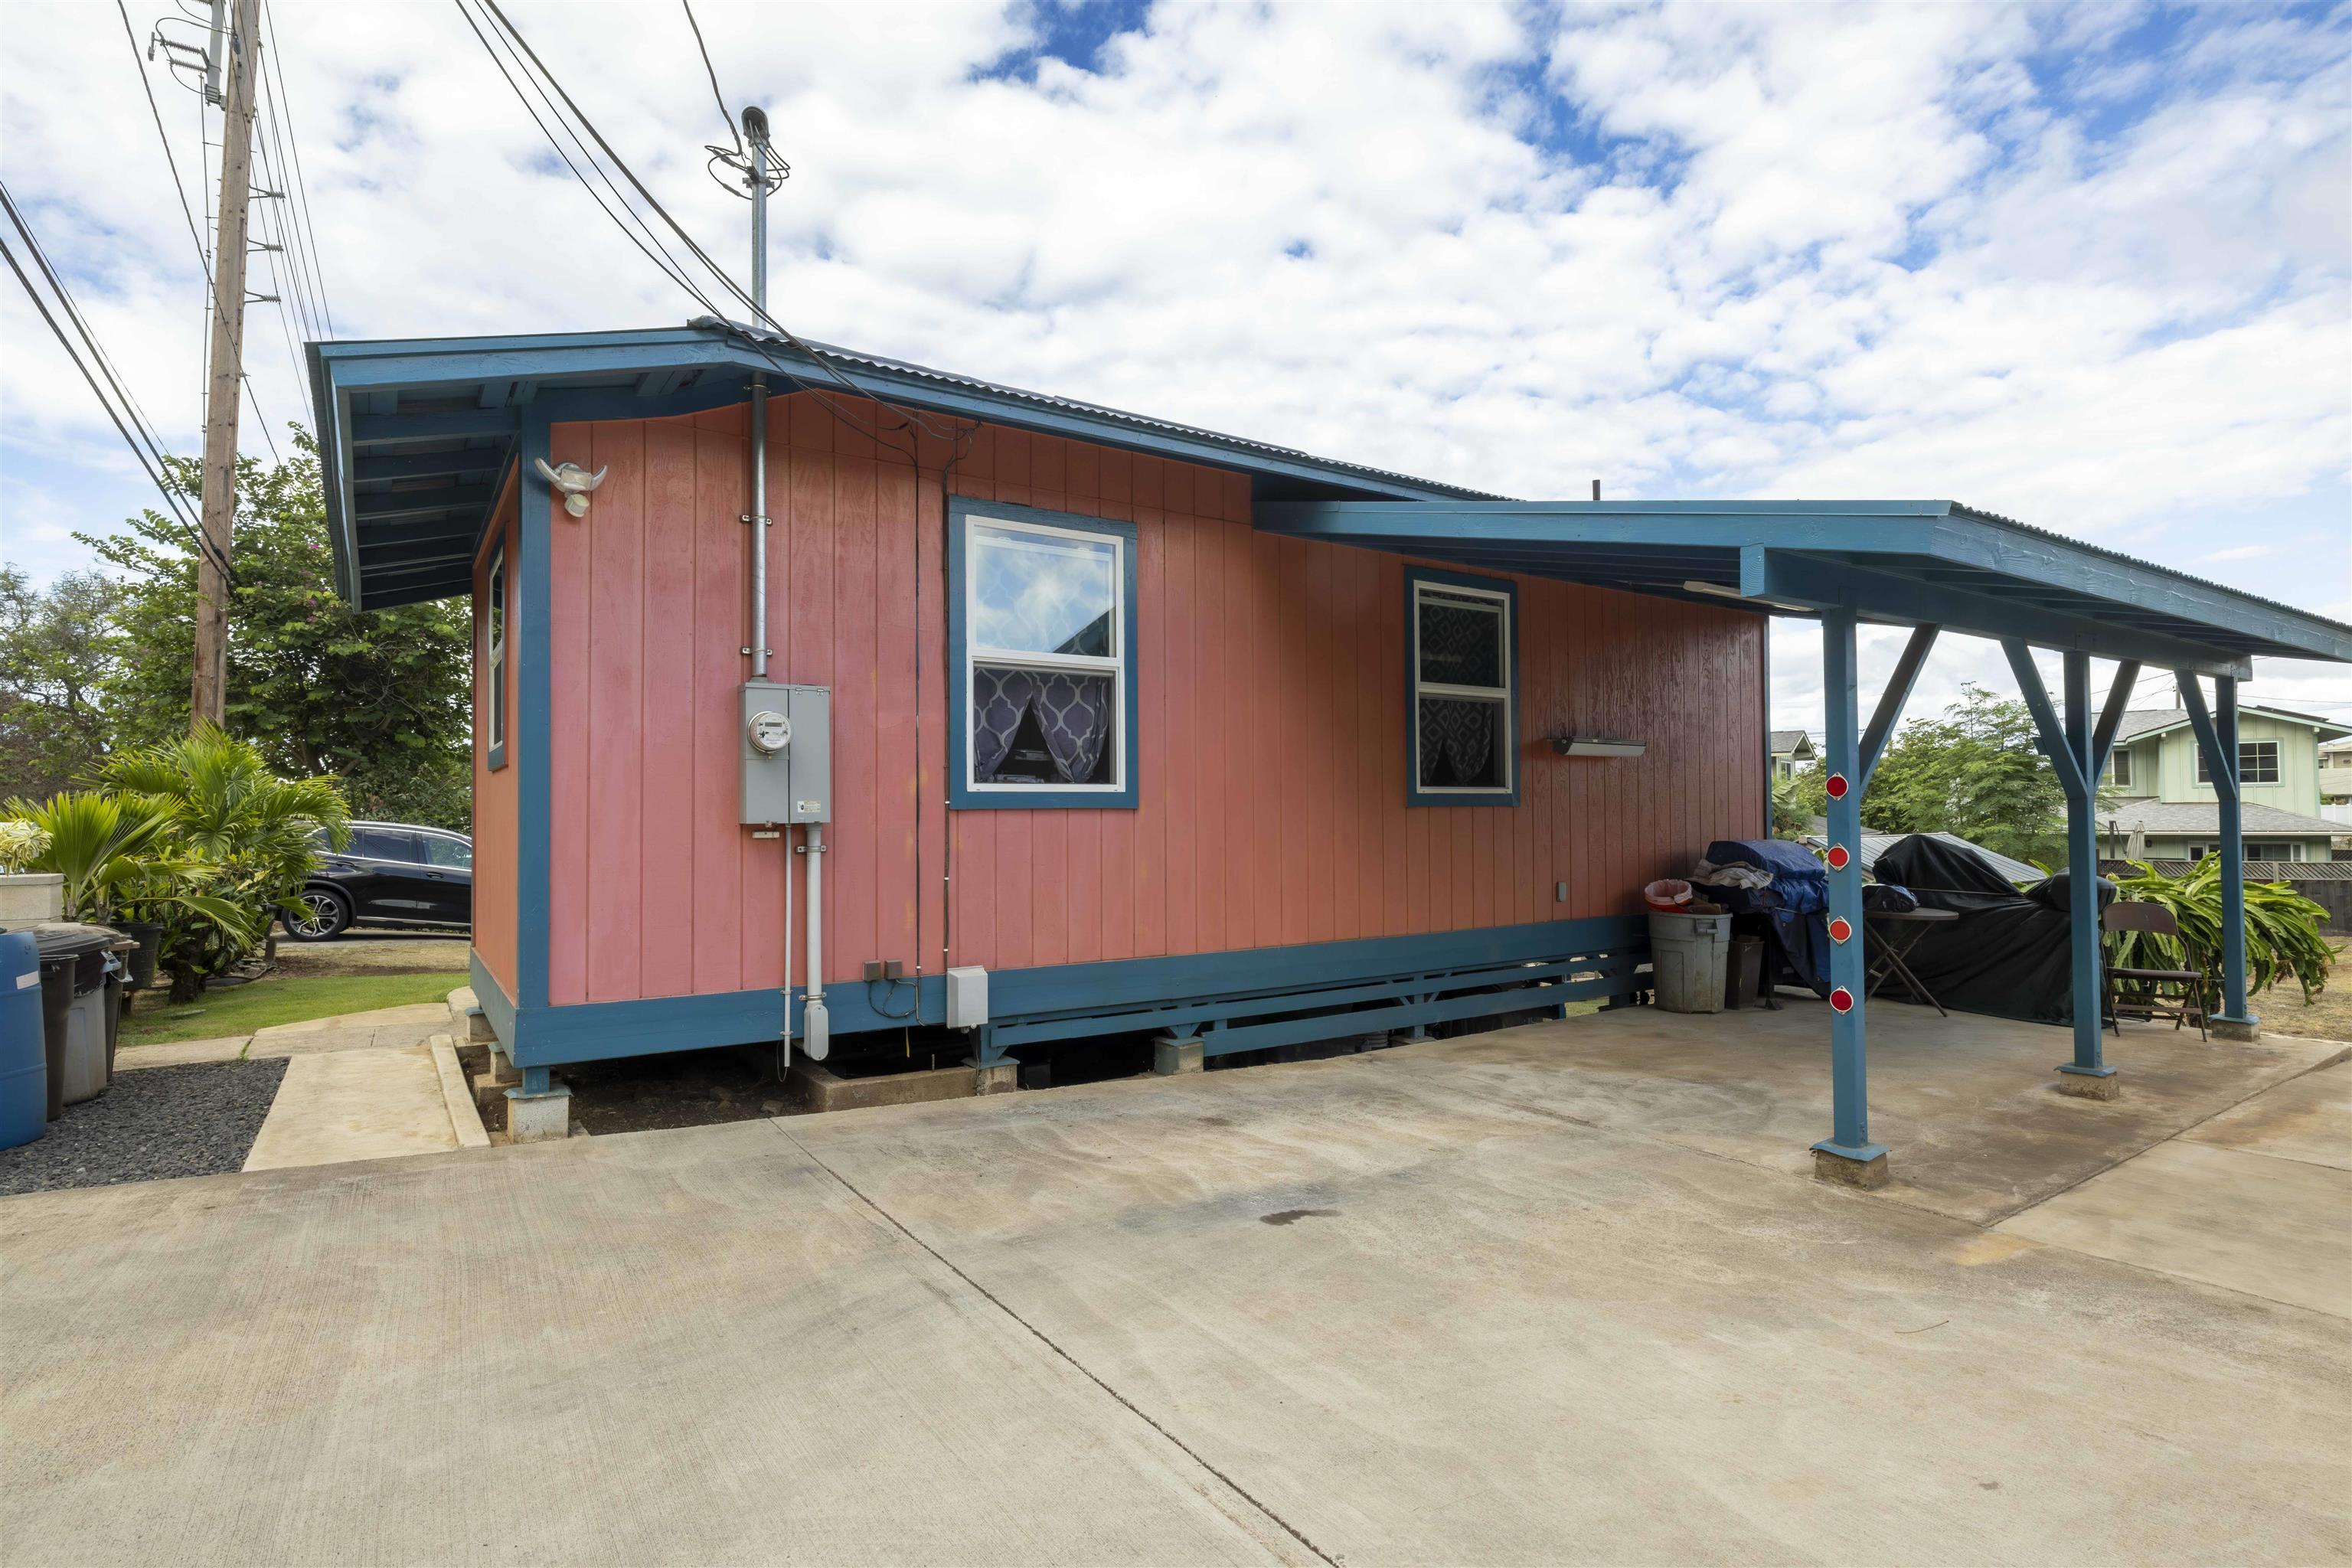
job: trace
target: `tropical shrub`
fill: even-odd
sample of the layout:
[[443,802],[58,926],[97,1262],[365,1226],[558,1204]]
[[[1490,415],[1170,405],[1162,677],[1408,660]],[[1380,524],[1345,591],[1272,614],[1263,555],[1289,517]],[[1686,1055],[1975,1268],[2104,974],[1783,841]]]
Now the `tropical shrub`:
[[26,869],[30,862],[47,849],[50,839],[47,831],[32,822],[20,819],[0,820],[0,873],[14,874]]
[[120,798],[142,803],[156,814],[164,837],[205,894],[236,909],[236,918],[225,921],[197,914],[183,899],[131,897],[138,917],[159,921],[164,927],[158,965],[173,977],[173,1000],[193,1000],[207,980],[239,962],[267,934],[276,912],[297,896],[315,865],[320,839],[341,849],[349,840],[349,810],[337,781],[327,777],[279,778],[254,746],[207,724],[169,743],[119,753],[103,767],[102,779]]
[[217,946],[248,952],[258,932],[245,907],[218,892],[216,868],[172,846],[165,816],[154,802],[89,790],[65,792],[38,804],[18,798],[5,804],[0,834],[24,841],[37,835],[43,843],[26,861],[26,868],[62,876],[65,918],[99,923],[149,918],[209,931]]
[[[2180,940],[2143,932],[2112,933],[2105,941],[2110,963],[2122,967],[2186,967],[2204,976],[2205,1001],[2210,1010],[2220,1006],[2222,907],[2219,856],[2207,856],[2179,878],[2158,873],[2143,861],[2132,861],[2136,874],[2116,878],[2121,897],[2159,904],[2170,910],[2180,929]],[[2244,890],[2248,994],[2254,994],[2290,974],[2299,984],[2305,1004],[2325,986],[2335,954],[2320,932],[2327,911],[2284,883],[2247,881]]]

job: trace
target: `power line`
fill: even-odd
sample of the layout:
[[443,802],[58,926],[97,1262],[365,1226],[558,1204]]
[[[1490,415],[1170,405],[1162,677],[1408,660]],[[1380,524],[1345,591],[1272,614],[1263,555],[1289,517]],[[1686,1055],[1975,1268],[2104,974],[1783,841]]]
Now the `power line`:
[[[715,261],[659,202],[587,117],[494,0],[478,0],[513,39],[616,169],[705,268],[776,335],[802,353],[855,397],[872,400],[899,415],[903,425],[918,426],[936,438],[953,441],[961,435],[935,425],[922,413],[882,401],[857,384],[826,357],[785,327]],[[779,370],[791,374],[781,363],[767,355]]]
[[310,269],[330,339],[337,333],[327,295],[315,232],[312,206],[299,153],[299,139],[282,68],[278,60],[273,12],[265,0],[261,12],[270,47],[269,67],[277,73],[276,115],[284,121],[285,140],[292,153],[293,190],[299,197],[299,214],[301,231],[308,246]]
[[203,270],[209,282],[210,262],[182,184],[152,87],[123,0],[118,0],[118,7],[151,110],[151,114],[171,173],[173,183]]
[[690,0],[680,0],[707,73],[722,121],[728,128],[735,151],[740,154],[744,151],[740,133],[720,89],[701,31],[691,9]]
[[[149,453],[125,423],[124,415],[107,395],[19,262],[13,249],[0,237],[0,258],[4,258],[62,349],[79,372],[141,466],[166,500],[173,517],[200,554],[210,554],[209,549],[186,515],[181,495],[172,488],[150,459]],[[30,246],[33,240],[9,203],[9,215]],[[60,292],[60,300],[68,298]]]

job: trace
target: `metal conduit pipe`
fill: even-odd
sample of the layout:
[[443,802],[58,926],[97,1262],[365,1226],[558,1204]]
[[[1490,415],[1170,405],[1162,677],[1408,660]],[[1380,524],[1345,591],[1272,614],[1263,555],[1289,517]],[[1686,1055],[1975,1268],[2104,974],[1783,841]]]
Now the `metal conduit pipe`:
[[814,822],[805,825],[807,867],[806,977],[802,1040],[803,1051],[812,1060],[824,1060],[829,1052],[829,1016],[824,998],[822,909],[822,857],[825,851],[823,825]]

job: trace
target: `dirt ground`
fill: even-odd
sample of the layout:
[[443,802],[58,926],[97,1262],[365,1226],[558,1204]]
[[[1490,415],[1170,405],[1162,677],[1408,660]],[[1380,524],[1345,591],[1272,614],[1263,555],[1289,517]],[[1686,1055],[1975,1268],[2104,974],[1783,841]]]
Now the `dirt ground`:
[[306,943],[292,942],[280,933],[277,942],[277,966],[265,979],[328,975],[419,973],[465,968],[468,943],[467,932],[430,933],[393,931],[358,930],[326,942]]
[[[594,1135],[700,1126],[802,1113],[806,1108],[773,1079],[732,1050],[706,1050],[570,1065],[560,1075],[572,1091],[572,1114],[574,1126]],[[460,1047],[458,1058],[468,1082],[488,1068],[488,1047]],[[505,1129],[504,1104],[495,1099],[482,1110],[486,1128],[494,1132]]]
[[2327,988],[2315,995],[2307,1007],[2291,981],[2252,1000],[2251,1006],[2266,1029],[2284,1035],[2352,1041],[2352,934],[2331,936],[2329,940],[2338,957]]

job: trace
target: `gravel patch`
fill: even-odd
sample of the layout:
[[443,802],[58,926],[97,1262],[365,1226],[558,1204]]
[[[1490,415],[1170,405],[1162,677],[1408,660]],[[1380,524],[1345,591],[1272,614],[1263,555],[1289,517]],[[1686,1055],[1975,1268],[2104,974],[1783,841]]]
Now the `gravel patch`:
[[106,1094],[65,1110],[42,1140],[0,1152],[0,1195],[216,1173],[239,1170],[256,1139],[289,1064],[283,1058],[151,1068],[117,1075]]

